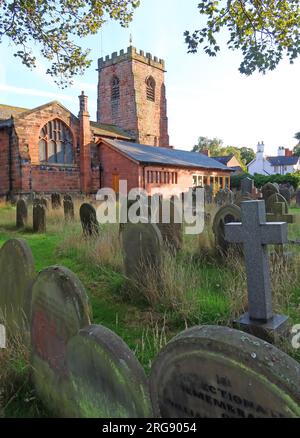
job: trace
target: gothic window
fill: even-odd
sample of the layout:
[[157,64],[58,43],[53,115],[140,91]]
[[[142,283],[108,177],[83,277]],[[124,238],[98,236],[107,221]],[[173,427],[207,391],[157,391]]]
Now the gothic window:
[[147,100],[149,100],[154,102],[155,100],[155,86],[156,86],[154,78],[151,76],[146,79],[146,90]]
[[111,83],[111,100],[114,101],[119,100],[120,96],[120,82],[118,77],[116,76],[114,76]]
[[41,130],[39,140],[39,158],[40,162],[45,162],[63,164],[72,164],[74,160],[73,159],[73,143],[72,134],[69,128],[60,120],[55,119],[48,122]]
[[112,113],[112,117],[114,118],[118,116],[119,107],[120,95],[120,82],[118,77],[116,76],[115,75],[112,79],[111,84],[111,100],[112,108],[111,106]]

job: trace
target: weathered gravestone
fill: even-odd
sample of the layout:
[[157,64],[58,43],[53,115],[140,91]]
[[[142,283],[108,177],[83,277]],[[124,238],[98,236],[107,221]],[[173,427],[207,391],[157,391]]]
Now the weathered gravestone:
[[[170,200],[162,200],[159,204],[158,221],[157,226],[161,233],[163,239],[166,243],[170,250],[178,251],[182,248],[183,242],[183,215],[181,214],[180,207],[176,205],[176,199],[172,199]],[[167,213],[165,218],[164,216],[164,212]]]
[[295,200],[296,192],[296,191],[293,185],[290,185],[288,188],[290,192],[291,200],[291,202],[294,198]]
[[46,231],[46,209],[44,205],[40,203],[34,203],[33,208],[33,232],[40,233],[45,233]]
[[73,201],[72,196],[68,194],[65,194],[64,196],[64,200],[69,201]]
[[266,202],[270,196],[278,193],[279,195],[279,186],[274,183],[268,183],[264,185],[261,190],[262,192],[263,198]]
[[163,200],[162,196],[159,195],[149,196],[148,197],[139,195],[134,199],[127,199],[127,221],[131,222],[131,216],[136,217],[148,217],[150,220],[152,208],[154,208],[153,204],[155,204],[155,208],[159,208],[160,204]]
[[144,371],[132,352],[120,337],[111,331],[101,326],[92,325],[80,331],[78,335],[71,339],[67,348],[67,361],[72,385],[74,404],[74,416],[93,418],[143,418],[152,416],[152,409],[147,381]]
[[147,382],[144,372],[134,355],[123,341],[111,331],[100,326],[91,326],[89,320],[88,299],[84,288],[76,276],[66,268],[52,267],[41,272],[33,286],[32,301],[32,320],[31,327],[33,379],[38,395],[50,412],[60,417],[111,418],[146,417],[151,415],[151,406]]
[[139,223],[135,224],[127,223],[123,225],[121,232],[121,240],[123,249],[125,270],[127,277],[138,280],[141,280],[144,276],[145,268],[150,267],[156,271],[159,276],[159,269],[161,261],[161,250],[163,243],[163,238],[156,224],[146,223]]
[[37,197],[34,197],[33,201],[33,205],[41,204],[41,198],[36,196]]
[[161,195],[147,196],[149,197],[137,195],[134,199],[128,199],[127,195],[119,198],[120,212],[121,218],[119,228],[119,233],[121,233],[124,227],[125,223],[129,222],[133,222],[137,218],[142,218],[147,217],[150,222],[151,220],[152,209],[154,208],[155,212],[157,215],[157,223],[159,220],[159,206],[162,199]]
[[275,205],[279,204],[277,203],[281,203],[284,205],[284,209],[286,214],[288,213],[288,204],[286,200],[281,194],[277,193],[276,193],[270,196],[269,196],[269,197],[265,203],[266,207],[266,212],[271,214],[274,213],[275,209]]
[[227,188],[223,189],[222,189],[216,194],[215,199],[216,204],[220,206],[234,203],[234,193],[230,190]]
[[272,244],[282,244],[287,243],[287,223],[279,222],[266,223],[265,201],[247,201],[242,204],[242,214],[241,223],[233,223],[225,225],[225,239],[231,242],[243,244],[246,267],[248,295],[248,312],[237,321],[237,325],[245,330],[257,336],[270,341],[278,334],[284,333],[287,328],[287,317],[283,315],[274,315],[272,305],[272,295],[270,277],[269,261],[267,245]]
[[286,200],[289,205],[291,201],[291,193],[288,187],[284,186],[281,186],[279,190],[279,192]]
[[226,197],[226,204],[233,204],[234,202],[234,197],[235,199],[233,191],[229,190],[231,189],[225,188],[224,190]]
[[48,209],[48,202],[47,198],[43,197],[42,197],[40,201],[40,203],[44,206],[47,211]]
[[285,222],[289,224],[292,224],[296,222],[296,215],[289,214],[286,210],[286,204],[283,202],[275,202],[272,206],[272,211],[271,213],[267,213],[266,218],[267,218],[267,222]]
[[63,201],[64,213],[64,217],[66,222],[70,222],[74,221],[74,205],[73,201],[68,199],[64,199]]
[[154,362],[151,373],[150,382],[151,397],[155,416],[168,418],[300,418],[300,366],[298,362],[268,343],[243,332],[225,327],[215,326],[203,326],[190,329],[182,333],[172,340],[162,351]]
[[[288,224],[293,224],[298,222],[298,216],[296,215],[289,214],[286,202],[276,202],[272,204],[272,211],[271,213],[267,213],[266,218],[267,218],[267,222],[285,222]],[[283,245],[276,245],[275,248],[275,254],[280,255],[278,256],[283,257],[287,260],[289,260],[291,256],[291,253],[284,253],[284,249]],[[280,195],[274,195],[277,196],[282,196]]]
[[251,195],[254,189],[254,180],[248,177],[246,177],[242,179],[241,184],[241,191],[243,195],[248,194],[250,194]]
[[52,209],[59,209],[61,206],[61,197],[59,193],[53,193],[51,196],[51,201]]
[[87,203],[85,203],[81,205],[80,210],[80,217],[84,235],[87,237],[94,236],[99,234],[99,225],[97,219],[96,211],[94,207]]
[[215,202],[218,206],[222,206],[226,204],[227,202],[227,196],[226,192],[222,189],[216,193],[214,200]]
[[8,334],[20,336],[24,335],[24,339],[27,338],[30,316],[31,288],[35,275],[34,260],[30,249],[28,245],[24,240],[18,239],[13,239],[6,242],[2,247],[0,251],[0,321],[6,325]]
[[234,204],[240,207],[242,202],[250,200],[252,200],[252,195],[249,193],[242,194],[242,192],[241,191],[237,191],[235,194],[235,199]]
[[32,288],[31,323],[31,333],[32,355],[31,360],[35,387],[39,396],[43,402],[51,411],[61,416],[68,413],[70,392],[71,391],[67,365],[67,346],[72,337],[77,335],[78,331],[90,323],[87,295],[82,285],[75,275],[66,268],[58,267],[50,267],[39,274]]
[[220,251],[222,255],[227,254],[229,249],[230,245],[225,239],[225,224],[233,222],[239,222],[241,219],[241,210],[238,206],[234,205],[227,205],[220,208],[216,214],[213,221],[213,230],[215,237],[216,246],[219,252]]
[[16,208],[16,224],[17,228],[22,228],[26,227],[28,219],[28,208],[26,203],[24,199],[21,199],[17,201]]
[[205,189],[204,195],[205,197],[205,204],[212,204],[213,200],[213,188],[209,185],[205,185],[204,189]]
[[296,207],[299,208],[300,208],[300,189],[297,189],[296,194]]

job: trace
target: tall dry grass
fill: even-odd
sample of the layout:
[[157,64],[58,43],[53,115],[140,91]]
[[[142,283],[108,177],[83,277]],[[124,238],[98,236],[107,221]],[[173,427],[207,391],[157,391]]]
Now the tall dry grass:
[[24,338],[20,335],[15,334],[8,337],[7,344],[5,349],[0,349],[0,415],[4,416],[5,411],[13,400],[17,398],[20,392],[29,384],[30,376],[30,352],[28,346],[25,345]]
[[141,363],[145,364],[145,368],[146,372],[150,372],[153,360],[166,345],[168,341],[166,322],[166,318],[164,315],[162,322],[154,321],[153,318],[143,331],[141,341],[135,348],[135,354]]
[[58,253],[65,255],[74,255],[80,258],[83,262],[94,265],[96,267],[107,266],[117,271],[122,271],[123,261],[121,247],[119,237],[119,228],[117,224],[107,224],[100,227],[100,233],[89,237],[84,236],[80,225],[77,229],[67,227],[65,235],[62,240],[57,249]]

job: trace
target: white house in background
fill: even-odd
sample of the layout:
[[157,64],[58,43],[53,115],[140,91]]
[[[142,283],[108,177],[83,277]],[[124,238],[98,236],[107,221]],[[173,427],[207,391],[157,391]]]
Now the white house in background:
[[279,147],[277,156],[266,156],[264,151],[265,147],[263,141],[262,143],[258,143],[257,148],[256,158],[248,164],[248,173],[252,175],[257,174],[268,175],[279,174],[284,175],[288,173],[292,173],[300,169],[300,157],[293,155],[292,151],[283,147]]

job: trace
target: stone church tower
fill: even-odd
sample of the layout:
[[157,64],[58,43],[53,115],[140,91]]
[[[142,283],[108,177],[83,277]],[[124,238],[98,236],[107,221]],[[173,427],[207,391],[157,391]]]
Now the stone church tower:
[[156,146],[169,147],[167,105],[164,78],[165,68],[164,61],[148,53],[145,55],[143,51],[138,52],[132,45],[126,52],[122,51],[98,60],[98,70],[99,74],[98,89],[97,118],[98,123],[115,125],[132,133],[138,143]]

